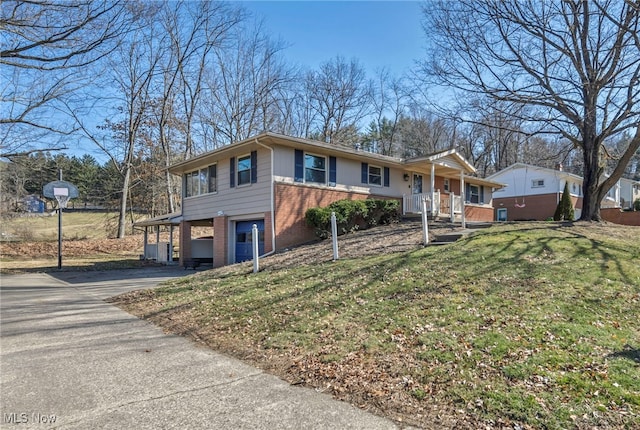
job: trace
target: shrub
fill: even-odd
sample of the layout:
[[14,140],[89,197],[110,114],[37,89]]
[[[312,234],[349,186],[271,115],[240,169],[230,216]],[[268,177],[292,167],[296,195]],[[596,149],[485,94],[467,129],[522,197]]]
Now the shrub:
[[386,200],[368,199],[364,201],[368,209],[365,221],[368,227],[384,224],[388,224],[398,219],[399,201],[395,200]]
[[636,199],[634,202],[633,207],[635,211],[640,211],[640,199]]
[[316,236],[322,239],[330,237],[331,231],[331,213],[335,212],[336,216],[337,226],[339,235],[354,231],[363,228],[367,228],[381,224],[387,224],[398,218],[399,201],[395,200],[377,200],[373,199],[361,200],[350,200],[344,199],[332,203],[326,207],[309,208],[305,214],[305,218],[307,225],[314,227]]
[[574,220],[574,209],[569,190],[568,181],[566,181],[561,200],[559,202],[553,217],[555,221],[559,221],[563,220],[572,221]]

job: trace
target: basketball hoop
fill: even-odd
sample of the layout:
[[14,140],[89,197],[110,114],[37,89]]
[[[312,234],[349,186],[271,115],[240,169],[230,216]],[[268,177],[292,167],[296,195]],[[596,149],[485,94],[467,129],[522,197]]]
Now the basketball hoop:
[[62,180],[62,171],[60,171],[60,180],[51,182],[47,184],[43,187],[43,193],[44,197],[57,200],[59,206],[58,215],[58,269],[62,269],[62,212],[67,206],[69,199],[79,197],[79,192],[76,186],[71,183]]

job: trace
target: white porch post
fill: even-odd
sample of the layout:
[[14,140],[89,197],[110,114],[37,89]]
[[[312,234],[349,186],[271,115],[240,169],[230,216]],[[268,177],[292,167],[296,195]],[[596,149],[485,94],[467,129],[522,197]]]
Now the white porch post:
[[461,187],[460,191],[461,201],[461,220],[462,228],[466,228],[465,211],[465,190],[464,173],[462,170],[460,173],[460,181]]
[[435,202],[435,165],[431,163],[431,174],[430,181],[431,203],[431,213],[432,217],[435,217],[435,207],[436,209]]
[[451,223],[454,223],[455,221],[455,195],[453,192],[449,194],[449,198],[450,202],[449,204],[450,208],[450,219]]
[[172,263],[173,261],[173,234],[174,228],[173,224],[170,224],[170,228],[169,245],[169,252],[168,259],[169,263]]

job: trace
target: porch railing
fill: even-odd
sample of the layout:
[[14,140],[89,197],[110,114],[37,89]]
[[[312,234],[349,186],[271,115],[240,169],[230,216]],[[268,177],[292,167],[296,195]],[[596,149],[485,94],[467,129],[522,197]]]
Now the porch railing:
[[420,213],[422,212],[422,204],[423,200],[427,200],[427,209],[432,216],[438,215],[440,212],[441,201],[440,203],[440,192],[436,191],[434,194],[434,203],[432,211],[431,193],[426,193],[403,195],[403,214]]

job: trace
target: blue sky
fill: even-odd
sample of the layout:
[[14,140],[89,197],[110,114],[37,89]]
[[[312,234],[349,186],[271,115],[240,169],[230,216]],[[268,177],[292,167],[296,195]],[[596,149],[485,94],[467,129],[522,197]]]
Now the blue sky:
[[254,1],[241,3],[250,11],[256,14],[256,18],[263,18],[266,31],[275,38],[279,37],[290,46],[283,52],[287,60],[309,68],[315,68],[321,63],[340,55],[347,59],[357,58],[366,69],[368,77],[372,77],[376,69],[386,67],[396,76],[413,67],[414,61],[422,57],[425,43],[425,36],[420,24],[421,18],[420,2],[412,1],[318,1]]

